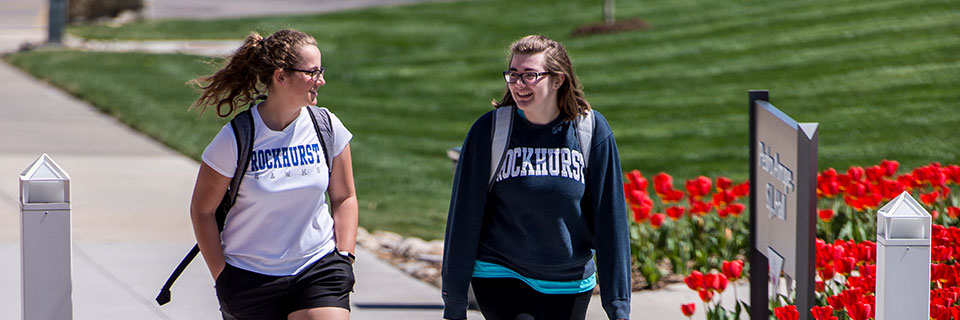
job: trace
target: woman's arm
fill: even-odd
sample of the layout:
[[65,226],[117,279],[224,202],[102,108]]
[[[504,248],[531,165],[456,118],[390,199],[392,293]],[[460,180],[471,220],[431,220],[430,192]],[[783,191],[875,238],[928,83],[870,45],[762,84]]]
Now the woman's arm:
[[334,230],[336,239],[337,250],[355,253],[355,248],[358,225],[358,206],[352,170],[352,163],[349,143],[334,160],[328,188],[328,192],[330,199],[332,216],[334,221]]
[[629,243],[628,219],[624,195],[619,155],[614,137],[603,117],[597,111],[594,141],[588,166],[587,187],[593,219],[599,284],[601,292],[601,301],[609,319],[629,319],[631,290],[631,265]]
[[226,265],[220,235],[215,217],[216,211],[229,185],[231,178],[226,177],[217,172],[205,163],[201,163],[191,203],[190,212],[195,234],[200,250],[212,276],[215,280]]

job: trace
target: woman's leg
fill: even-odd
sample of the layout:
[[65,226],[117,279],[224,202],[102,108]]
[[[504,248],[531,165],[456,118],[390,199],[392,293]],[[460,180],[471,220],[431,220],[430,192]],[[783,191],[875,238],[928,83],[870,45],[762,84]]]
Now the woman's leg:
[[290,292],[286,297],[288,301],[285,308],[289,319],[348,319],[350,310],[349,297],[353,289],[355,280],[352,266],[348,260],[333,251],[299,274],[292,277]]
[[299,310],[289,314],[287,318],[289,320],[345,320],[349,319],[350,311],[346,309],[338,307],[322,307],[316,308]]

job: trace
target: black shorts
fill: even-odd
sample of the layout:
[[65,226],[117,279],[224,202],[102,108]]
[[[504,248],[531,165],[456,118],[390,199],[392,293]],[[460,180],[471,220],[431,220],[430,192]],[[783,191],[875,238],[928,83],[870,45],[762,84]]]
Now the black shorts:
[[472,278],[473,290],[480,310],[484,318],[488,320],[554,320],[559,319],[582,320],[586,318],[586,313],[592,294],[592,290],[581,293],[571,294],[549,294],[538,292],[521,280],[512,278]]
[[338,307],[350,310],[349,295],[353,288],[355,280],[352,266],[346,258],[335,252],[331,252],[298,274],[287,276],[270,276],[238,268],[227,264],[215,282],[220,308],[224,319],[286,319],[290,313],[300,310],[321,307]]

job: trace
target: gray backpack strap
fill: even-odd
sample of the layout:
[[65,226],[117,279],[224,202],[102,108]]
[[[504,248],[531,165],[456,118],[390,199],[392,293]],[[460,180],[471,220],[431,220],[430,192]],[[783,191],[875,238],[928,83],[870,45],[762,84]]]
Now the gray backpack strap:
[[595,121],[594,112],[588,109],[587,114],[578,116],[575,124],[577,128],[577,134],[581,149],[581,152],[584,158],[584,162],[586,166],[589,166],[589,162]]
[[217,218],[218,228],[222,232],[224,227],[226,215],[232,207],[236,200],[241,182],[250,163],[255,134],[251,110],[247,109],[237,114],[231,122],[237,144],[238,155],[237,162],[237,167],[226,194],[219,207],[216,214]]
[[328,109],[310,106],[307,109],[314,126],[317,135],[320,142],[321,147],[323,151],[328,169],[328,177],[332,170],[332,163],[333,159],[328,149],[334,145],[334,132]]
[[500,167],[503,161],[502,160],[507,148],[509,147],[509,141],[512,130],[514,118],[516,113],[514,106],[503,106],[496,109],[494,115],[494,125],[491,133],[492,139],[491,152],[490,181],[489,179],[488,191],[496,180],[496,174],[500,171]]

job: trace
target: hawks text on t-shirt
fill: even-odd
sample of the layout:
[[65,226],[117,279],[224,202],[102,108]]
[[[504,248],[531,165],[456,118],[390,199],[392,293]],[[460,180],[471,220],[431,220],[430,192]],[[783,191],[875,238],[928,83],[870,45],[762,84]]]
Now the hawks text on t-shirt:
[[263,170],[279,168],[285,168],[309,165],[325,161],[322,152],[318,144],[314,144],[293,146],[258,150],[254,150],[250,162],[250,171],[255,172]]
[[548,176],[568,178],[584,183],[584,158],[578,150],[567,148],[531,148],[517,147],[506,151],[499,173],[496,177],[497,182],[510,178],[530,176]]

